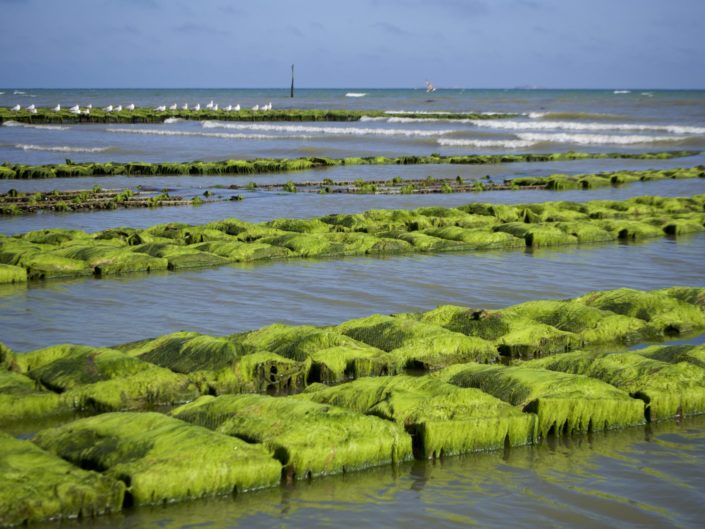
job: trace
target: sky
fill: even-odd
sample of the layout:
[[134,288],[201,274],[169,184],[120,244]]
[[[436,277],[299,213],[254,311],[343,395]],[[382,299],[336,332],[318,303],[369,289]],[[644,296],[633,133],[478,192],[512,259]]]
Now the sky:
[[233,88],[288,87],[291,63],[295,63],[297,87],[363,88],[421,87],[428,78],[439,88],[506,88],[529,86],[552,88],[705,88],[705,0],[190,0],[0,0],[0,88]]

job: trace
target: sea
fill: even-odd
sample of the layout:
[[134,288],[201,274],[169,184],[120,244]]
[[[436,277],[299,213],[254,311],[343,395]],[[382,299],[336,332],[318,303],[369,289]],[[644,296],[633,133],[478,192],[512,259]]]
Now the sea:
[[[244,200],[226,200],[195,206],[0,217],[2,236],[55,227],[96,231],[119,226],[144,227],[167,222],[203,223],[228,217],[258,222],[284,217],[306,217],[379,208],[411,208],[434,205],[457,206],[472,202],[523,203],[556,200],[619,200],[642,195],[683,196],[705,193],[705,179],[667,180],[596,189],[558,192],[528,190],[426,195],[328,195],[227,189],[233,184],[343,180],[441,177],[501,181],[515,177],[705,166],[705,91],[666,91],[618,87],[601,90],[522,90],[298,89],[292,99],[287,89],[161,89],[117,90],[0,88],[0,107],[129,105],[152,108],[170,104],[271,105],[276,108],[377,110],[387,114],[355,122],[171,121],[161,124],[29,125],[9,121],[0,126],[0,162],[39,164],[91,161],[179,161],[327,156],[534,153],[575,151],[633,153],[691,149],[701,154],[668,160],[584,160],[564,162],[464,165],[350,166],[257,176],[98,177],[42,180],[0,180],[0,192],[103,188],[152,190],[190,198],[209,193],[224,200],[239,193]],[[536,299],[564,299],[595,290],[623,287],[653,289],[676,285],[705,286],[705,233],[636,242],[506,251],[283,261],[100,279],[89,278],[0,286],[0,341],[21,352],[64,342],[107,346],[183,330],[225,335],[275,323],[327,325],[371,314],[428,310],[445,303],[492,309]],[[699,528],[705,515],[705,417],[697,417],[544,442],[536,446],[418,462],[311,480],[238,496],[127,510],[124,514],[61,524],[62,528],[410,527]],[[467,113],[469,118],[433,120],[422,114]],[[15,434],[29,437],[40,425],[27,425]],[[677,343],[704,343],[705,335],[686,337]]]

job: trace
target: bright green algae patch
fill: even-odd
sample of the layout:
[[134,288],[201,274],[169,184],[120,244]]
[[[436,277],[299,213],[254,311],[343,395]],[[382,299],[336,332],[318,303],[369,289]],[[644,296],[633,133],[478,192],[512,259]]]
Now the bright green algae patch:
[[228,395],[217,397],[203,397],[172,412],[178,418],[253,442],[263,443],[284,466],[286,474],[294,479],[357,470],[367,467],[400,462],[412,458],[411,438],[399,425],[374,417],[370,417],[341,408],[292,398],[279,398],[261,395]]
[[584,376],[557,372],[524,366],[507,367],[472,364],[458,364],[445,369],[434,376],[461,387],[472,387],[480,389],[528,412],[536,413],[538,417],[538,433],[543,437],[553,432],[557,435],[579,433],[629,426],[644,423],[644,403],[604,382]]
[[533,415],[527,414],[479,390],[458,387],[430,377],[399,376],[366,378],[332,387],[315,384],[308,388],[299,398],[307,398],[316,402],[343,407],[361,413],[377,416],[403,425],[413,438],[416,458],[428,458],[474,451],[499,449],[507,445],[516,446],[533,443],[535,423]]
[[705,413],[705,369],[687,362],[671,364],[634,353],[605,354],[579,351],[532,361],[527,365],[566,373],[581,374],[604,381],[646,402],[646,416],[651,420],[665,419],[677,416]]
[[55,428],[41,431],[34,440],[39,446],[77,465],[101,470],[105,476],[125,482],[128,500],[137,505],[175,501],[273,486],[280,482],[281,466],[262,445],[251,444],[159,413],[149,412],[138,413],[124,412],[105,414],[83,419]]
[[0,432],[0,526],[4,527],[48,520],[96,516],[104,513],[117,512],[122,508],[125,489],[123,482],[95,472],[80,469],[58,457],[45,451],[28,441],[19,440]]
[[671,363],[687,362],[705,369],[705,345],[677,345],[675,346],[653,346],[633,351],[634,353],[645,357],[664,362]]
[[[133,176],[224,175],[252,175],[284,172],[326,167],[364,165],[400,165],[455,164],[465,165],[582,160],[587,159],[670,159],[698,155],[700,151],[666,151],[650,153],[581,153],[571,152],[544,154],[455,155],[445,156],[434,154],[427,156],[368,157],[342,158],[307,157],[292,159],[267,159],[178,162],[147,163],[143,162],[92,162],[64,164],[33,165],[5,163],[0,166],[0,179],[36,179],[124,175]],[[637,180],[653,180],[665,178],[680,178],[703,177],[703,168],[699,166],[695,168],[637,172],[638,176],[630,177],[631,172],[616,173],[605,176],[601,174],[570,177],[563,175],[514,179],[509,181],[513,186],[532,185],[541,185],[555,190],[585,188],[622,183]]]
[[616,241],[630,241],[667,235],[674,236],[705,230],[705,194],[685,198],[638,197],[622,201],[601,200],[583,203],[553,202],[508,206],[474,203],[457,208],[428,207],[411,210],[371,210],[363,213],[331,215],[312,219],[283,219],[257,224],[234,219],[227,219],[199,226],[178,223],[160,224],[146,229],[116,228],[92,234],[77,230],[45,229],[13,236],[0,236],[0,267],[0,280],[23,281],[25,276],[18,267],[25,270],[27,280],[83,276],[90,275],[106,277],[117,274],[216,266],[232,263],[284,258],[317,257],[340,257],[352,255],[388,255],[435,251],[467,251],[551,246]]

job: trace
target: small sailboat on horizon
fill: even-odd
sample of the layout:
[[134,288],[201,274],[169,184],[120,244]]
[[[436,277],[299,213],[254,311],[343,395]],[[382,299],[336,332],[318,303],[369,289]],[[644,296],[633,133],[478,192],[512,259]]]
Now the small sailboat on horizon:
[[435,92],[436,90],[436,89],[431,82],[432,81],[426,80],[425,82],[426,88],[426,92],[428,93]]

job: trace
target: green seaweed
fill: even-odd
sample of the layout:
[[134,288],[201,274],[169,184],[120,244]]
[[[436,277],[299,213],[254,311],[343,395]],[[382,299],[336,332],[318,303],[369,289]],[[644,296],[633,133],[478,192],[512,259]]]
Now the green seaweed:
[[29,441],[18,440],[0,431],[0,526],[4,527],[32,523],[81,517],[87,518],[110,512],[117,512],[122,508],[125,488],[123,483],[108,476],[104,476],[92,471],[83,470],[39,448]]
[[140,505],[175,501],[273,486],[280,481],[281,466],[264,447],[247,443],[158,413],[118,412],[81,419],[59,427],[40,431],[34,441],[41,447],[79,466],[100,469],[106,477],[125,482],[127,496],[133,504]]
[[412,458],[411,438],[399,425],[340,408],[299,399],[273,397],[258,395],[227,395],[218,397],[204,397],[171,412],[175,417],[253,442],[263,443],[283,465],[285,473],[292,478],[303,478],[352,471],[384,464],[396,463]]

